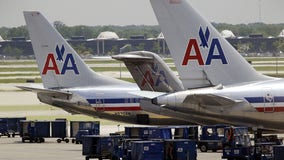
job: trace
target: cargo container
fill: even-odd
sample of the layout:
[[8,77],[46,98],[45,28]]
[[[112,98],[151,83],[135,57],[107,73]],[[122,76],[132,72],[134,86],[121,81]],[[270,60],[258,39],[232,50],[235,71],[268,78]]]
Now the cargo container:
[[125,135],[129,138],[140,138],[145,140],[154,139],[172,139],[172,137],[171,128],[167,127],[125,127]]
[[164,143],[161,141],[134,141],[133,143],[132,141],[131,155],[131,159],[134,160],[164,160]]
[[176,139],[174,140],[166,140],[164,141],[165,149],[165,156],[164,154],[165,160],[196,160],[197,158],[196,142],[195,140],[181,139]]
[[100,122],[98,121],[70,121],[70,137],[75,137],[78,131],[81,130],[88,130],[91,135],[99,135],[100,133]]
[[10,133],[9,135],[8,130],[7,121],[4,119],[0,119],[0,136],[6,136],[10,137]]
[[143,141],[142,139],[136,138],[123,138],[121,144],[122,142],[122,146],[121,149],[122,147],[122,152],[123,154],[122,159],[131,159],[131,152],[132,146],[132,142],[139,141]]
[[191,126],[175,126],[173,127],[174,131],[174,136],[173,136],[174,138],[172,139],[186,139],[198,141],[198,126],[194,126],[195,125]]
[[40,143],[45,141],[44,138],[46,138],[50,137],[50,122],[48,121],[21,121],[21,129],[20,133],[22,138],[22,142],[24,142],[27,140],[30,142],[36,142]]
[[72,142],[73,143],[79,144],[82,143],[82,136],[87,135],[99,135],[100,133],[100,122],[98,121],[71,121],[70,124],[70,137],[73,137]]
[[15,135],[19,135],[20,127],[20,121],[22,120],[26,120],[26,117],[10,117],[12,118],[8,117],[10,118],[5,118],[7,121],[7,126],[9,134],[12,135],[13,138]]
[[206,151],[211,150],[215,153],[218,149],[219,150],[223,149],[223,144],[225,140],[225,133],[224,131],[226,127],[229,127],[226,125],[222,125],[222,124],[220,125],[210,125],[202,126],[201,129],[201,134],[198,143],[198,148],[199,148],[201,152],[208,152]]
[[140,128],[142,127],[125,127],[125,135],[129,138],[139,138],[140,136],[140,131],[141,133]]
[[65,120],[58,120],[54,121],[51,121],[51,128],[52,132],[51,133],[51,137],[56,138],[60,138],[56,140],[58,141],[56,142],[61,143],[61,141],[66,141],[64,142],[69,143],[69,139],[65,137],[68,137],[67,132],[68,134],[67,130],[68,132],[67,125],[67,121]]
[[82,153],[85,157],[86,160],[87,160],[91,158],[98,158],[99,160],[104,159],[110,159],[112,158],[113,144],[112,137],[108,136],[89,135],[85,135],[87,136],[83,136],[83,145]]
[[13,117],[11,118],[0,118],[0,136],[16,137],[15,136],[15,135],[19,135],[20,129],[20,121],[22,120],[26,120],[26,118],[24,117]]
[[277,146],[273,146],[273,150],[274,160],[283,160],[284,156],[284,146],[283,145],[279,145]]
[[115,160],[123,159],[123,158],[125,154],[125,152],[123,148],[123,141],[125,137],[126,136],[120,135],[110,135],[112,138],[113,149],[112,152],[112,159]]

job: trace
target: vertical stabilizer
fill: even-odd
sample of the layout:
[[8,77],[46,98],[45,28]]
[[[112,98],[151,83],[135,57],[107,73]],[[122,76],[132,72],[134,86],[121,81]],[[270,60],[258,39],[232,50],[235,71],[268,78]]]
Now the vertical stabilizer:
[[190,6],[186,0],[150,0],[155,13],[165,38],[170,50],[171,54],[174,59],[177,70],[185,88],[194,88],[218,85],[218,84],[229,85],[238,83],[256,81],[269,79],[270,78],[255,71],[255,69],[230,45],[209,22],[202,17]]
[[36,59],[42,79],[45,88],[67,88],[74,87],[93,86],[106,85],[125,84],[128,82],[121,81],[110,77],[106,77],[98,74],[91,70],[83,61],[80,57],[75,51],[57,31],[45,18],[40,12],[36,11],[25,11],[24,15],[31,40]]
[[184,90],[182,83],[174,73],[169,67],[162,59],[162,58],[155,54],[151,52],[145,51],[133,51],[135,52],[130,52],[114,56],[112,57],[118,60],[120,60],[124,62],[131,74],[134,79],[140,88],[141,90],[145,90],[163,92],[172,92]]

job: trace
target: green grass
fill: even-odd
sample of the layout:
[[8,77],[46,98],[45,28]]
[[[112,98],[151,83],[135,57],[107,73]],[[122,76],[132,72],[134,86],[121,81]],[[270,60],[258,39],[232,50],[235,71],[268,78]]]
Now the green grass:
[[86,60],[85,63],[88,64],[116,64],[123,63],[123,62],[116,60]]
[[121,71],[119,70],[123,71],[127,71],[129,70],[125,67],[120,67],[122,68],[118,67],[92,67],[90,68],[97,72],[112,71]]
[[0,61],[0,65],[31,65],[36,64],[36,61],[34,60],[23,61],[19,60],[14,60],[16,61]]
[[14,73],[8,74],[1,74],[0,72],[0,77],[11,77],[16,76],[14,77],[19,76],[39,76],[39,74],[33,73],[27,74],[29,73],[22,73],[12,74]]
[[[13,68],[15,67],[8,68],[10,67],[2,67],[4,68],[0,68],[0,78],[3,77],[10,77],[12,78],[6,79],[0,79],[0,83],[26,83],[27,80],[34,79],[32,76],[39,76],[37,67],[31,67],[27,68],[21,67]],[[261,61],[265,61],[261,64],[266,64],[265,62],[269,63],[271,65],[269,66],[262,66],[256,67],[254,68],[258,71],[275,71],[275,74],[270,74],[273,76],[282,77],[282,75],[276,75],[276,70],[275,66],[270,66],[274,64],[272,63],[275,62],[275,57],[244,57],[248,60],[252,61],[252,63],[254,62]],[[118,72],[122,71],[124,72],[129,70],[125,67],[94,67],[90,68],[97,72],[102,72],[109,71]],[[36,65],[36,64],[35,60],[20,61],[14,60],[16,61],[2,61],[1,60],[0,65],[19,65],[17,64],[24,65],[29,65],[33,64]],[[113,63],[122,63],[122,62],[115,60],[108,60],[93,59],[89,60],[86,60],[86,63],[90,64],[94,64],[94,63],[98,64]],[[173,61],[171,58],[167,58],[165,59],[166,63],[173,63]],[[13,78],[13,77],[17,77],[15,76],[31,76],[31,78]],[[134,82],[132,78],[122,78],[122,80],[131,81],[129,82]],[[284,67],[283,66],[279,66],[277,71],[283,71]],[[36,79],[35,78],[35,83],[40,83],[42,82],[40,78]],[[284,61],[284,57],[278,57],[278,61]],[[36,73],[14,73],[12,72],[38,72]],[[13,73],[5,74],[1,74],[1,72],[11,72]],[[176,71],[176,67],[169,67],[174,71]],[[280,64],[284,64],[284,62],[279,62],[279,65]]]
[[126,81],[130,82],[135,83],[134,79],[132,78],[118,78],[124,81]]
[[20,78],[14,79],[10,78],[12,79],[0,79],[0,83],[27,83],[27,80],[34,80],[34,83],[41,83],[42,82],[41,78],[34,78],[36,79],[32,78],[28,79],[24,78]]
[[[258,67],[253,67],[258,71],[275,71],[276,73],[276,66],[256,66]],[[279,71],[283,71],[284,70],[284,66],[278,66],[277,69]]]
[[167,63],[173,63],[173,59],[171,58],[165,58],[167,59],[162,59]]
[[282,78],[284,78],[284,74],[278,74],[274,73],[276,74],[265,74],[268,76]]
[[27,68],[22,68],[24,67],[16,68],[12,67],[14,68],[8,68],[4,67],[6,68],[0,68],[0,72],[24,72],[33,71],[37,71],[38,72],[39,71],[38,68],[31,68],[33,67]]
[[[245,57],[246,60],[251,61],[276,61],[276,57]],[[277,57],[277,60],[280,61],[284,61],[284,57]]]

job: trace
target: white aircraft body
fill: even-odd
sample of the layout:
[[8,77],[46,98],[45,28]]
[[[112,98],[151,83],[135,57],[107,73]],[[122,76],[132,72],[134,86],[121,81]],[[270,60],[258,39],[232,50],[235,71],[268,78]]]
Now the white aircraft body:
[[40,12],[34,11],[26,11],[24,15],[35,55],[43,82],[43,87],[41,88],[19,86],[19,88],[30,91],[36,92],[39,100],[44,103],[59,107],[71,113],[78,113],[113,120],[130,123],[143,124],[186,124],[188,122],[173,118],[149,113],[142,110],[139,103],[141,98],[128,92],[140,91],[139,87],[133,83],[127,82],[98,74],[88,67],[74,50],[57,31],[45,18]]
[[[268,77],[257,72],[219,33],[209,22],[202,17],[190,6],[186,0],[150,0],[152,6],[164,35],[184,87],[187,90],[170,93],[158,93],[155,97],[153,92],[149,97],[146,93],[141,94],[135,93],[150,99],[143,104],[142,108],[157,114],[164,114],[168,112],[174,112],[176,117],[195,123],[202,124],[214,124],[223,123],[235,125],[244,125],[252,127],[261,128],[266,130],[284,132],[284,80],[279,78]],[[149,107],[151,103],[156,105]]]

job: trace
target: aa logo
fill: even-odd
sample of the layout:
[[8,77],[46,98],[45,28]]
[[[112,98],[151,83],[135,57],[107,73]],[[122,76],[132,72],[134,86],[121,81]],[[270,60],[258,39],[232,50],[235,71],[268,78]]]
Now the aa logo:
[[148,83],[151,87],[156,86],[156,87],[160,85],[161,83],[165,83],[168,84],[168,83],[165,72],[163,70],[159,70],[159,68],[157,64],[154,66],[153,64],[150,71],[150,69],[146,70],[145,74],[144,72],[142,83],[141,86],[143,87]]
[[[78,69],[77,67],[73,56],[72,53],[66,53],[65,60],[64,58],[65,52],[65,48],[63,44],[60,49],[58,45],[57,45],[55,49],[57,57],[55,61],[54,53],[49,53],[46,58],[44,67],[42,73],[44,75],[48,73],[46,72],[53,72],[58,75],[64,75],[67,71],[71,71],[75,73],[75,74],[79,74]],[[59,63],[63,63],[61,70],[58,66],[56,62],[56,61]]]
[[[201,26],[199,30],[199,31],[199,38],[200,44],[198,44],[198,40],[196,39],[190,39],[188,43],[187,47],[183,60],[182,65],[187,65],[189,60],[196,61],[197,61],[199,65],[210,65],[213,59],[214,60],[218,60],[223,64],[227,64],[227,61],[222,48],[220,42],[218,38],[212,38],[210,42],[210,32],[207,26],[204,32]],[[202,51],[205,52],[209,52],[205,54],[202,54],[201,50]],[[207,55],[207,57],[202,57],[202,56]],[[209,47],[209,51],[208,49]]]

